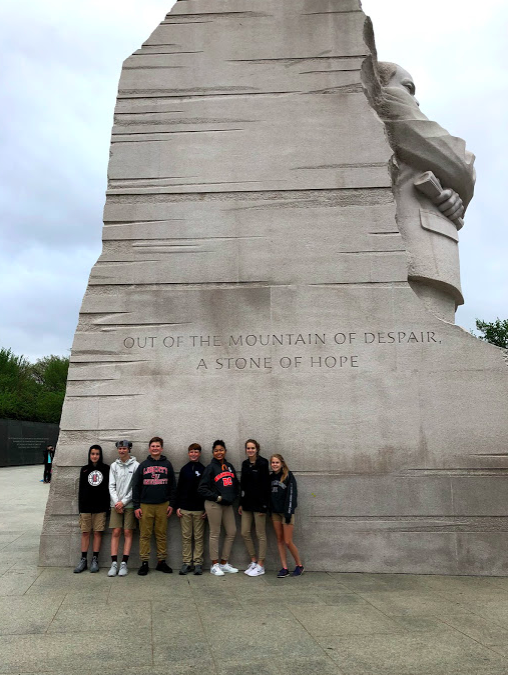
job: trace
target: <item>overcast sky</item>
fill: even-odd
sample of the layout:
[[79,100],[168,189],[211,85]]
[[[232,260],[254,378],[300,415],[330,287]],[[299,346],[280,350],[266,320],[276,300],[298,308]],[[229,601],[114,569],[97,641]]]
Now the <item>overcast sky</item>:
[[[145,40],[174,4],[169,0],[2,0],[0,7],[0,79],[3,98],[0,129],[2,153],[0,184],[1,241],[0,265],[0,345],[33,359],[50,354],[68,355],[90,269],[100,253],[102,217],[111,126],[121,62]],[[470,150],[477,154],[477,193],[468,211],[460,243],[462,283],[466,304],[457,313],[457,323],[470,330],[476,317],[491,320],[508,317],[508,233],[506,213],[508,138],[507,112],[508,96],[508,2],[504,0],[428,0],[424,3],[407,0],[364,0],[363,8],[373,19],[380,59],[398,62],[413,74],[422,111],[454,134],[466,139]]]

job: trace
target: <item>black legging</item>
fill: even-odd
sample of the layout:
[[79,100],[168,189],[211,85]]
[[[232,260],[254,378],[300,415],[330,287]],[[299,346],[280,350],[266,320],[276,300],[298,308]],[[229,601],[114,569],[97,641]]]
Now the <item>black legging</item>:
[[51,471],[52,465],[49,463],[45,463],[44,466],[44,471],[43,478],[44,482],[50,482],[51,478]]

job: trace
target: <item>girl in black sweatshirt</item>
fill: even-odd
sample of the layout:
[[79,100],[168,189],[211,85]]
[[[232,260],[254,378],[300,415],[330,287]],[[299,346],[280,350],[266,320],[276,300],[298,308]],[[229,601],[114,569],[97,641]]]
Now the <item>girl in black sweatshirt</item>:
[[270,476],[271,484],[271,501],[272,521],[277,538],[277,542],[282,568],[276,577],[283,578],[290,575],[287,562],[286,547],[289,551],[297,564],[291,576],[299,577],[304,571],[304,567],[301,561],[298,550],[293,541],[294,515],[297,504],[297,483],[281,454],[273,454],[270,459],[272,472]]
[[[228,560],[236,533],[235,517],[232,505],[239,493],[239,485],[234,467],[226,458],[226,447],[224,441],[216,440],[213,445],[213,460],[206,468],[197,492],[205,499],[205,507],[210,528],[209,550],[212,561],[211,574],[222,577],[225,573],[237,573],[238,569],[229,564]],[[219,558],[219,540],[222,523],[226,531],[221,558]]]
[[[267,460],[260,456],[260,445],[255,439],[248,439],[245,443],[245,451],[248,458],[242,463],[241,478],[241,499],[238,511],[241,517],[241,533],[252,562],[244,573],[250,576],[258,576],[265,573],[264,564],[267,546],[266,539],[266,515],[270,507],[270,488],[269,465]],[[253,521],[254,523],[259,546],[259,556],[257,556],[251,534]]]

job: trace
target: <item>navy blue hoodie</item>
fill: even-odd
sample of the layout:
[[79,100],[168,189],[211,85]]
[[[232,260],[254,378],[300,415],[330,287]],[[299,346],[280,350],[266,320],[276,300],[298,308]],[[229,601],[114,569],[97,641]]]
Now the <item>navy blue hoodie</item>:
[[204,465],[200,461],[194,462],[190,461],[181,468],[177,487],[176,504],[176,508],[183,509],[189,511],[204,511],[204,498],[198,494],[198,488],[205,469]]
[[176,486],[175,474],[171,462],[162,454],[159,460],[155,460],[149,455],[139,466],[134,475],[132,484],[133,490],[133,505],[134,509],[139,509],[141,503],[152,504],[158,504],[169,501],[170,506],[174,507]]
[[297,485],[293,474],[289,471],[288,475],[284,481],[281,480],[282,476],[282,471],[276,474],[272,472],[270,475],[271,485],[271,509],[272,513],[279,513],[284,514],[286,521],[289,521],[297,506]]

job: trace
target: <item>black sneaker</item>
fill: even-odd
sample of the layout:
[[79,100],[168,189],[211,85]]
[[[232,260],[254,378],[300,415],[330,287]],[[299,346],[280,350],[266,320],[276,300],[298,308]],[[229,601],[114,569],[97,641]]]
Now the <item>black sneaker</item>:
[[87,558],[81,558],[78,564],[74,569],[74,573],[80,573],[87,569]]
[[290,574],[288,568],[283,568],[278,572],[277,577],[278,578],[284,578],[290,576]]
[[166,564],[165,560],[164,560],[157,562],[156,570],[159,571],[166,573],[172,573],[173,571],[171,567]]
[[203,573],[201,564],[196,564],[194,568],[194,575],[202,575]]
[[141,576],[145,576],[148,574],[149,570],[148,562],[147,561],[143,561],[139,569],[138,570],[137,574]]
[[295,568],[295,569],[292,574],[293,577],[298,577],[302,575],[304,573],[305,569],[303,565],[297,565]]
[[187,575],[191,570],[191,566],[188,564],[187,563],[183,563],[181,568],[179,572],[179,575]]

